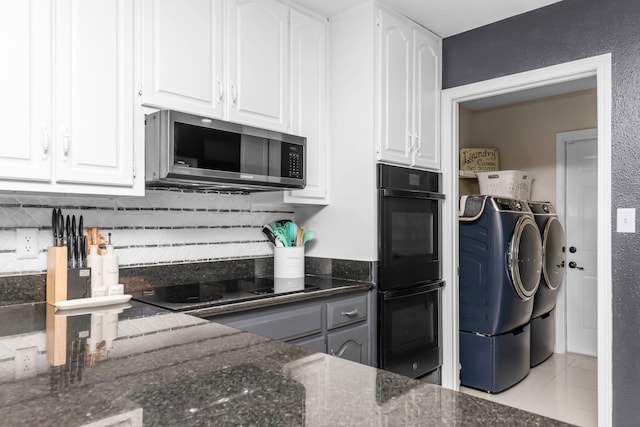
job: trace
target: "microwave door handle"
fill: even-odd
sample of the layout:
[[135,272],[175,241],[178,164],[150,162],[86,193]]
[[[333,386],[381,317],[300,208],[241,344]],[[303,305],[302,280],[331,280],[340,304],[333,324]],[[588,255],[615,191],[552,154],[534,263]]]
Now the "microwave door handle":
[[383,197],[394,197],[414,199],[437,200],[445,200],[445,195],[440,193],[421,191],[412,191],[392,189],[383,189],[382,192]]

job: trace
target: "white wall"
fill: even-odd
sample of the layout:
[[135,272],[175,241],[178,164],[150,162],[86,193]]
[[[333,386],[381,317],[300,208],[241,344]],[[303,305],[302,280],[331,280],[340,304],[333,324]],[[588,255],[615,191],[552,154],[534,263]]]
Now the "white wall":
[[[475,112],[464,111],[461,107],[460,118],[461,137],[460,147],[494,147],[499,149],[500,161],[500,169],[505,170],[515,169],[525,171],[533,175],[534,179],[532,185],[531,200],[549,201],[555,204],[556,200],[555,190],[556,186],[556,133],[597,127],[597,102],[595,89],[582,91]],[[472,183],[465,179],[461,181],[460,194],[470,194],[473,190]]]

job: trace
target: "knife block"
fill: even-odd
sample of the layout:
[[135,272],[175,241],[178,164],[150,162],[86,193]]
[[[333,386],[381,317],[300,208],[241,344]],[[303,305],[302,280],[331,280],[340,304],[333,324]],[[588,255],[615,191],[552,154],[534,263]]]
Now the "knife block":
[[46,288],[46,302],[49,304],[54,304],[57,302],[67,300],[67,281],[68,277],[67,272],[67,246],[52,246],[47,248],[47,265]]
[[48,362],[53,366],[60,366],[66,364],[67,330],[67,317],[61,316],[55,316],[56,309],[54,306],[47,304],[46,311],[46,357]]

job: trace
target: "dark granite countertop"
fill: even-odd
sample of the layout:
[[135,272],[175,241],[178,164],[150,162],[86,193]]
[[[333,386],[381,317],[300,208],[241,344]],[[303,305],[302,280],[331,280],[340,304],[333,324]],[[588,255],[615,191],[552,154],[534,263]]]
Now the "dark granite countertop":
[[[220,425],[334,426],[339,425],[420,425],[439,426],[532,425],[559,426],[565,424],[533,414],[370,367],[261,337],[181,313],[169,312],[133,301],[130,308],[101,307],[94,312],[55,313],[53,307],[40,303],[0,308],[0,420],[1,425],[157,425],[169,426]],[[91,355],[92,343],[97,346]]]

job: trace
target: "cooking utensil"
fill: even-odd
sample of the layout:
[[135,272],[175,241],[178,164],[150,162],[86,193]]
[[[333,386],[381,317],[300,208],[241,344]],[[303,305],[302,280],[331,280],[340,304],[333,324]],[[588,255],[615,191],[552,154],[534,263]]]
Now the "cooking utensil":
[[72,269],[73,261],[72,262],[73,255],[71,233],[71,218],[67,214],[65,222],[65,238],[64,240],[67,247],[67,267]]
[[276,242],[280,242],[284,246],[290,246],[291,242],[292,241],[288,238],[288,234],[284,227],[278,222],[274,222],[269,225],[273,233],[276,238]]
[[296,223],[294,222],[287,222],[284,226],[285,232],[286,230],[288,245],[286,246],[295,246],[298,231],[298,227]]
[[71,261],[71,268],[78,268],[78,241],[77,228],[76,219],[75,215],[72,215],[71,228],[71,234],[70,241],[71,243],[69,248],[72,256]]
[[67,214],[65,222],[65,226],[64,230],[65,230],[64,238],[64,242],[67,244],[70,236],[70,229],[71,225],[70,223],[71,219]]
[[57,219],[58,223],[57,226],[58,242],[57,240],[58,245],[56,246],[63,246],[64,244],[64,219],[60,209],[58,209],[57,212]]
[[58,246],[58,232],[57,230],[58,226],[57,211],[54,207],[52,214],[52,223],[51,221],[52,227],[52,231],[53,241],[52,245],[54,246]]
[[303,244],[303,237],[305,233],[305,231],[303,227],[299,227],[298,229],[296,241],[296,246],[302,246]]
[[315,239],[316,235],[316,234],[314,231],[310,230],[306,231],[305,231],[302,244],[304,245],[309,241]]
[[264,226],[262,230],[262,232],[266,235],[268,239],[272,244],[276,245],[276,238],[272,231],[268,226]]
[[84,231],[83,216],[80,214],[78,224],[78,258],[77,263],[78,261],[78,268],[82,268],[86,266],[86,236],[84,235]]

